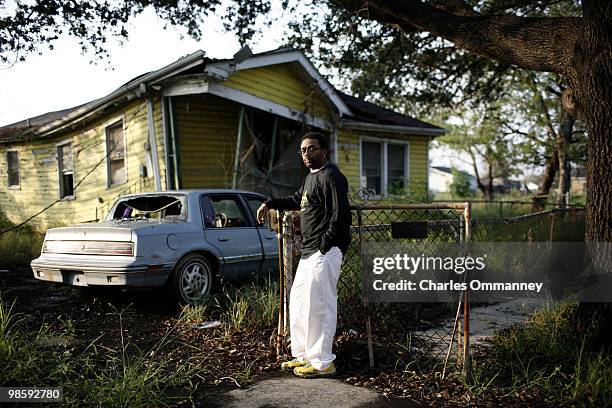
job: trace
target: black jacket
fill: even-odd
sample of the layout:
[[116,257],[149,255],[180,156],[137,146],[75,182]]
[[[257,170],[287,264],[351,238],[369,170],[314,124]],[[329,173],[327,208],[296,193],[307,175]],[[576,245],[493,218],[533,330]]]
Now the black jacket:
[[280,198],[273,198],[266,201],[267,207],[282,210],[301,210],[302,250],[302,257],[306,258],[319,250],[324,254],[336,245],[345,255],[351,239],[350,233],[351,215],[348,199],[348,183],[345,177],[335,165],[328,164],[316,172],[307,174],[303,180],[300,188],[292,195]]

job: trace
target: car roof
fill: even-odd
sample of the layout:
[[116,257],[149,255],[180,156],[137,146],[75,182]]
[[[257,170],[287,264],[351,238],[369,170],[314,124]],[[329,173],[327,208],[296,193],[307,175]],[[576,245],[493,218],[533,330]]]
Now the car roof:
[[195,194],[217,194],[221,193],[238,194],[253,194],[262,196],[266,196],[260,193],[249,191],[244,190],[228,189],[179,189],[181,190],[176,190],[156,191],[136,193],[124,196],[119,198],[127,198],[143,196],[150,195],[157,195],[180,194],[190,195]]

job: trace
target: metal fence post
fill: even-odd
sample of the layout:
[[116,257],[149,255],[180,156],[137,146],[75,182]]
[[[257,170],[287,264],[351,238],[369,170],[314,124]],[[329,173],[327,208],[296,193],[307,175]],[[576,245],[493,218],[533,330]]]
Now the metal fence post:
[[[467,382],[471,380],[470,344],[469,329],[470,310],[469,291],[469,284],[464,293],[464,323],[463,328],[464,332],[463,355],[463,375]],[[466,201],[464,211],[465,241],[469,247],[471,239],[471,203]]]
[[[370,307],[367,295],[367,291],[363,291],[363,297],[365,312],[365,318],[367,341],[368,346],[369,364],[370,368],[374,368],[374,357],[371,324]],[[362,209],[358,207],[357,209],[358,221],[358,227],[360,255],[360,268],[362,283],[365,278],[364,250],[363,241],[363,231],[362,233],[363,224]]]
[[284,252],[285,254],[283,235],[283,227],[282,212],[277,210],[277,238],[279,253],[279,316],[276,349],[277,358],[281,357],[281,352],[285,337],[285,289]]

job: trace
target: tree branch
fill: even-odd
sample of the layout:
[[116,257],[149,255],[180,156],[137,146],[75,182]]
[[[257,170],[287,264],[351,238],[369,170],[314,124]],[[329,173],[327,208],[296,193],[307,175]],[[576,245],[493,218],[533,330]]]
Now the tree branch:
[[527,80],[530,87],[534,93],[536,100],[540,107],[541,111],[544,116],[547,127],[550,133],[550,135],[553,140],[557,138],[557,133],[554,127],[548,108],[540,91],[537,86],[537,84],[532,76],[527,76]]
[[[410,30],[416,28],[422,31],[426,31],[451,41],[457,46],[478,54],[524,68],[533,70],[566,73],[571,70],[571,59],[583,25],[582,17],[520,17],[509,15],[486,16],[478,15],[468,15],[466,10],[457,11],[457,1],[438,1],[434,5],[416,0],[368,0],[366,5],[369,18],[384,23],[391,23]],[[363,0],[340,0],[343,6],[352,11],[363,10]],[[455,13],[448,12],[454,7]]]

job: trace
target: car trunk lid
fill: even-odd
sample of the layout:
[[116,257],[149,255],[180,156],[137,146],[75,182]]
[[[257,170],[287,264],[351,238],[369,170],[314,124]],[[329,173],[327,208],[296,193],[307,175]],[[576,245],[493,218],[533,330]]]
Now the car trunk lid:
[[128,242],[132,241],[132,228],[128,225],[119,225],[111,223],[100,223],[98,224],[87,224],[68,227],[53,228],[48,230],[46,236],[46,240],[63,241],[111,241]]

